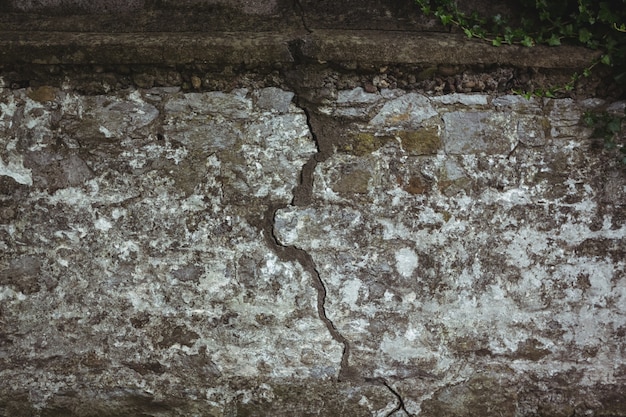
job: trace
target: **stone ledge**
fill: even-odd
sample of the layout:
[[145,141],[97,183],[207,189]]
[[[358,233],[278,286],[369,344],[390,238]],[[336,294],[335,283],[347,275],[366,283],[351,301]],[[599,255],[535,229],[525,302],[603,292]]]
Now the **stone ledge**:
[[136,33],[114,34],[90,33],[5,32],[0,34],[0,64],[56,64],[79,65],[101,64],[112,65],[127,64],[170,65],[195,63],[210,64],[260,66],[264,64],[291,63],[293,59],[289,51],[288,43],[295,36],[283,33],[228,33],[212,34],[190,33]]
[[494,65],[559,69],[585,67],[598,53],[581,47],[564,46],[557,48],[538,46],[531,48],[519,46],[504,46],[496,48],[485,42],[469,39],[464,35],[432,32],[376,31],[350,31],[326,30],[313,32],[308,38],[303,49],[306,56],[315,59],[332,62],[340,62],[351,61],[386,64],[407,64]]
[[585,67],[597,56],[597,52],[578,47],[563,46],[556,48],[539,46],[532,48],[513,46],[494,47],[481,41],[468,39],[463,35],[443,33],[395,31],[370,31],[320,30],[312,33],[283,32],[157,33],[124,33],[116,34],[61,32],[0,32],[0,64],[62,64],[75,65],[104,64],[108,65],[125,64],[171,65],[188,64],[243,65],[247,68],[268,66],[279,67],[294,63],[296,59],[290,50],[290,45],[301,44],[301,55],[307,60],[340,64],[352,63],[383,64],[387,65],[402,64],[427,65],[437,64],[460,65],[495,65],[557,69],[573,69]]

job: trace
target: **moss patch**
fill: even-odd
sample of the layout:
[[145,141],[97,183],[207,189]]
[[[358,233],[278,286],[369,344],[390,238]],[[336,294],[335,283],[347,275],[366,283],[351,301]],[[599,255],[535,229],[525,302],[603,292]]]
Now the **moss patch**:
[[42,103],[50,101],[54,101],[56,98],[56,91],[53,87],[49,86],[43,86],[27,91],[27,96],[31,99],[38,102]]
[[468,382],[455,386],[443,388],[431,399],[425,401],[422,405],[422,412],[424,416],[432,417],[447,416],[494,416],[513,417],[516,413],[517,405],[515,390],[503,387],[502,382],[497,378],[490,377],[485,375],[473,378]]
[[424,194],[430,191],[430,185],[420,176],[413,176],[409,178],[409,179],[407,184],[404,184],[403,189],[409,193],[415,195]]
[[392,138],[389,136],[377,136],[371,133],[360,132],[350,136],[346,142],[341,146],[339,148],[340,151],[358,156],[368,155],[377,150],[387,143]]
[[365,194],[368,190],[369,181],[371,177],[371,173],[363,170],[356,170],[342,176],[332,187],[335,192],[344,194],[349,193]]
[[412,155],[429,155],[436,154],[442,145],[437,128],[433,127],[434,128],[427,128],[416,131],[401,131],[396,134],[401,140],[403,149],[408,153]]

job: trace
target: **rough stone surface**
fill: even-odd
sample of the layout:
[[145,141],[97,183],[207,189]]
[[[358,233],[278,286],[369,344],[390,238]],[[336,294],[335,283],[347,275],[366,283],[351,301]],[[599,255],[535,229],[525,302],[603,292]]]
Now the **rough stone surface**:
[[[58,90],[45,101],[34,101],[30,90],[3,91],[2,102],[3,217],[0,266],[2,334],[2,376],[8,387],[21,387],[36,408],[50,403],[49,399],[73,390],[81,396],[97,385],[113,391],[118,384],[140,396],[165,397],[185,385],[189,396],[217,404],[228,398],[217,381],[228,377],[325,381],[337,374],[343,347],[333,340],[317,315],[317,294],[310,283],[312,277],[299,263],[280,260],[264,237],[263,216],[270,204],[288,204],[302,165],[316,151],[302,111],[289,103],[293,94],[276,89],[260,90],[256,106],[249,91],[181,94],[175,90],[152,90],[88,97]],[[268,384],[259,395],[273,395]]]
[[[375,103],[382,109],[370,119],[354,120],[360,141],[388,136],[373,146],[349,146],[315,166],[312,200],[308,207],[288,207],[276,213],[276,234],[282,245],[294,245],[310,254],[327,288],[327,315],[351,345],[349,367],[364,378],[378,377],[397,382],[407,411],[417,415],[532,415],[542,406],[526,404],[520,384],[551,386],[559,374],[571,385],[590,390],[624,383],[622,337],[626,321],[624,244],[626,236],[623,214],[624,169],[589,152],[589,132],[579,124],[584,106],[569,99],[533,103],[515,96],[496,97],[490,105],[482,96],[428,98],[409,94],[387,100],[369,97],[364,101],[362,91],[342,92],[336,106],[345,110],[347,97],[354,97],[354,104]],[[422,130],[433,124],[443,143],[432,156],[416,156],[407,149],[395,129]],[[581,412],[587,407],[570,392],[554,406]],[[605,201],[606,176],[621,178],[621,190]]]
[[[501,417],[626,416],[626,253],[626,170],[581,121],[589,110],[623,117],[624,103],[601,69],[579,83],[568,98],[527,100],[510,92],[562,84],[592,59],[595,52],[576,48],[495,48],[444,29],[419,13],[414,0],[309,1],[267,0],[96,0],[0,1],[0,417],[197,416],[497,416]],[[477,0],[460,6],[507,14],[513,6]]]
[[[71,89],[44,87],[0,91],[0,300],[0,415],[106,415],[142,412],[147,415],[529,415],[623,415],[626,369],[622,339],[626,328],[625,172],[612,158],[591,149],[590,131],[579,122],[583,110],[600,106],[619,109],[622,104],[565,99],[525,100],[515,96],[455,95],[432,97],[396,89],[367,94],[360,86],[298,108],[294,93],[277,87],[184,93],[178,88],[128,89],[104,95],[81,95]],[[316,130],[320,122],[340,117],[334,130]],[[309,183],[309,199],[295,201],[294,195]]]

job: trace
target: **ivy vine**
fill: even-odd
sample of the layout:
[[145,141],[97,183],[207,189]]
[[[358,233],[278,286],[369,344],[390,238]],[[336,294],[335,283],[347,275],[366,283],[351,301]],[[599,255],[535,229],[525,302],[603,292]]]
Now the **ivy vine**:
[[624,138],[622,134],[623,130],[623,125],[626,120],[626,108],[624,115],[606,112],[585,112],[582,119],[585,125],[593,129],[591,136],[599,139],[603,139],[605,148],[610,151],[617,152],[618,158],[626,166],[626,146],[623,142]]
[[475,12],[467,13],[459,8],[456,0],[415,0],[423,13],[437,17],[445,25],[453,25],[459,27],[469,38],[477,38],[487,41],[496,46],[517,44],[529,47],[540,44],[555,46],[566,43],[581,45],[601,51],[601,57],[591,63],[581,72],[574,73],[567,84],[528,92],[516,91],[528,97],[535,96],[554,97],[556,94],[573,90],[580,77],[588,77],[597,65],[604,65],[612,68],[615,80],[621,86],[626,86],[626,0],[601,1],[589,0],[518,0],[515,18],[498,14],[491,16],[482,16]]
[[[601,65],[611,68],[616,83],[622,87],[626,87],[626,0],[601,1],[589,0],[519,0],[515,18],[498,14],[491,16],[480,16],[477,12],[466,13],[459,8],[456,0],[415,0],[424,14],[436,16],[444,26],[452,25],[461,29],[468,37],[481,39],[495,46],[515,44],[530,47],[540,44],[554,46],[565,44],[575,44],[601,51],[601,55],[580,72],[573,73],[569,81],[564,85],[530,91],[515,90],[514,92],[528,98],[534,96],[551,98],[574,89],[581,77],[589,77],[596,66]],[[622,163],[626,166],[626,146],[623,133],[626,117],[605,112],[586,112],[581,120],[588,126],[593,129],[592,136],[604,140],[605,148],[618,154]]]

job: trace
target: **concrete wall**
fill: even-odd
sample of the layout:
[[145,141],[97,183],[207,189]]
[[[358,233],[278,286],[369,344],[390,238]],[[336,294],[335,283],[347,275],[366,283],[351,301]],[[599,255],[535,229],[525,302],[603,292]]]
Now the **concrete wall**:
[[[626,351],[625,170],[612,152],[604,150],[580,118],[589,109],[623,115],[624,102],[598,92],[610,89],[597,78],[580,87],[573,97],[528,100],[509,93],[512,87],[560,80],[586,51],[561,49],[550,69],[495,60],[516,54],[517,48],[483,54],[473,42],[464,56],[380,53],[394,36],[436,51],[444,38],[452,45],[465,44],[463,38],[377,32],[332,32],[322,29],[287,35],[286,59],[274,67],[261,60],[240,68],[228,62],[148,65],[91,63],[83,58],[96,49],[84,44],[82,63],[40,62],[3,55],[0,103],[0,416],[262,416],[266,415],[385,416],[626,416]],[[53,57],[59,50],[33,43],[19,46]],[[117,39],[142,49],[142,42],[123,36]],[[492,64],[469,65],[479,55]],[[12,31],[11,36],[33,39],[29,33]]]

